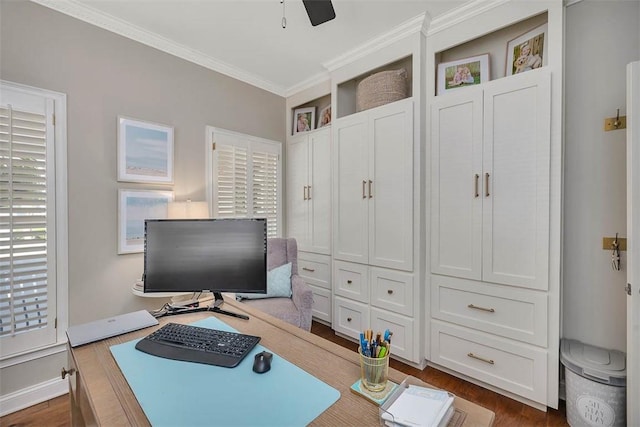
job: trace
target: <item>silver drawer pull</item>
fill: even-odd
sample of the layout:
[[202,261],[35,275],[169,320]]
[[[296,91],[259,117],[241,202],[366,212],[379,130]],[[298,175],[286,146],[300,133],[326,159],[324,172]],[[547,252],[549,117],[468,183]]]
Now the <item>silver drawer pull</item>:
[[494,313],[495,311],[496,310],[492,308],[488,308],[477,306],[476,306],[473,304],[469,304],[468,307],[469,308],[484,311]]
[[387,292],[389,295],[393,294],[393,290],[392,289],[388,289],[390,290],[387,290]]
[[312,272],[316,271],[314,270],[316,269],[312,269],[305,267],[301,268],[305,271]]
[[493,365],[495,364],[494,360],[490,359],[488,359],[475,355],[472,353],[468,353],[467,357],[473,358],[480,361]]

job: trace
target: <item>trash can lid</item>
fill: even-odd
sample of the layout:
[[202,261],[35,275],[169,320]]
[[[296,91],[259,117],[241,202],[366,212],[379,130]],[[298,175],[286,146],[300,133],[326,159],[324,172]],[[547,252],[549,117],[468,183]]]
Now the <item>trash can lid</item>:
[[561,343],[560,360],[564,366],[582,377],[602,383],[617,386],[626,386],[626,357],[625,353],[615,350],[610,350],[584,344],[580,341],[567,339],[562,339]]

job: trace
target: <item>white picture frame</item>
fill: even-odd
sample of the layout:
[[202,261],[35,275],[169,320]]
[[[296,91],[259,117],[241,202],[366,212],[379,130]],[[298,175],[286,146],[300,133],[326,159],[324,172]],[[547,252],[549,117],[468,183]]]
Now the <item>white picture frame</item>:
[[174,195],[173,191],[158,190],[146,190],[118,189],[118,254],[140,253],[144,251],[144,219],[167,219],[168,203],[174,200]]
[[489,54],[483,54],[472,57],[465,58],[453,61],[440,63],[438,66],[437,79],[437,95],[441,95],[449,91],[464,87],[472,86],[490,81],[489,66]]
[[[507,56],[505,70],[505,77],[538,68],[547,64],[547,29],[548,25],[546,23],[529,31],[508,42],[507,47]],[[529,52],[524,52],[526,48]]]
[[173,184],[174,154],[174,128],[170,126],[134,119],[118,115],[117,148],[117,180],[121,182],[133,182],[153,184]]
[[294,110],[293,121],[293,135],[306,132],[315,129],[315,107],[310,107],[306,108],[299,108]]
[[332,116],[332,114],[331,105],[328,105],[323,108],[320,111],[318,115],[318,123],[317,128],[320,128],[327,125],[331,124]]

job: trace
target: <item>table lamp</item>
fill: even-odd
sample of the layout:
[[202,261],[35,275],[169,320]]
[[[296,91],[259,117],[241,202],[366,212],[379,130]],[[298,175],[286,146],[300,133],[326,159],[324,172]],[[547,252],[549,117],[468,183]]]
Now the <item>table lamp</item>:
[[207,201],[198,201],[194,202],[189,199],[185,201],[168,202],[168,219],[204,219],[209,218],[209,213]]

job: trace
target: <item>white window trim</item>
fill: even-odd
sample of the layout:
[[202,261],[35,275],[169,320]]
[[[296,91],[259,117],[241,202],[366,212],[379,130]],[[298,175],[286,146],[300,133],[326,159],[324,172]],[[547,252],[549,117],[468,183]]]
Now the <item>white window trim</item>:
[[68,303],[68,208],[67,185],[67,137],[66,94],[33,87],[3,80],[0,80],[0,85],[16,89],[31,94],[54,100],[54,110],[55,118],[54,135],[55,141],[54,152],[55,160],[55,211],[56,221],[55,226],[56,262],[56,343],[47,346],[11,355],[0,359],[0,368],[11,366],[65,351],[67,342],[66,331],[68,327],[69,310]]
[[212,180],[213,170],[213,144],[215,140],[214,134],[225,134],[242,138],[246,140],[259,143],[279,146],[279,156],[278,175],[279,189],[277,203],[277,223],[278,237],[284,236],[283,223],[284,214],[283,209],[283,198],[284,188],[283,175],[282,154],[283,146],[282,142],[271,140],[228,130],[212,126],[206,126],[205,144],[206,160],[206,168],[205,172],[206,194],[207,201],[212,217],[214,213],[212,196],[213,192],[213,184]]

